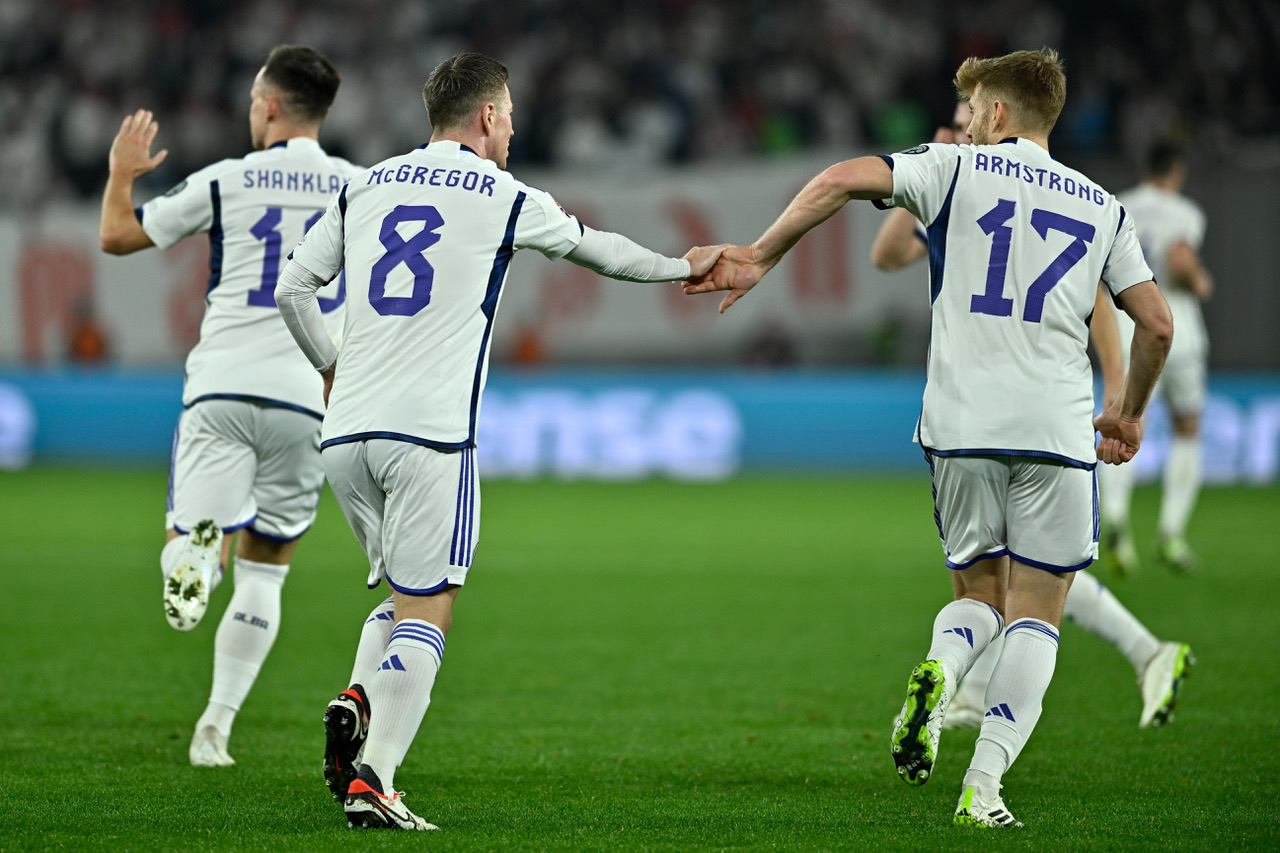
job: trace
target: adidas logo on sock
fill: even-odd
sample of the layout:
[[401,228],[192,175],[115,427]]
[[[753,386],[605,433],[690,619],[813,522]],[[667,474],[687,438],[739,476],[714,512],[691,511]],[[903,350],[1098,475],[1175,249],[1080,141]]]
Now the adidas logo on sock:
[[405,667],[400,660],[398,656],[393,654],[388,660],[383,661],[379,669],[382,670],[391,670],[406,671]]
[[1016,722],[1011,710],[1005,702],[991,708],[985,713],[984,717],[993,716],[1004,718],[1012,722]]
[[956,628],[949,628],[944,630],[943,633],[954,633],[966,640],[972,649],[974,646],[973,631],[966,627],[958,627]]

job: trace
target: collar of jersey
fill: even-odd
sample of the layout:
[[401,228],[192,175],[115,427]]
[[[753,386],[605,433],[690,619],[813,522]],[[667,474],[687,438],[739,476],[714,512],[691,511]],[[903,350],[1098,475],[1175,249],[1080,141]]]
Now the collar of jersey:
[[278,141],[267,147],[264,151],[268,151],[278,149],[287,149],[291,143],[295,142],[304,145],[310,145],[320,149],[319,143],[315,140],[308,137],[302,136]]
[[435,142],[429,142],[418,146],[418,150],[431,148],[438,152],[439,151],[446,150],[455,146],[458,152],[466,152],[478,158],[478,154],[470,147],[462,143],[452,140],[442,140]]

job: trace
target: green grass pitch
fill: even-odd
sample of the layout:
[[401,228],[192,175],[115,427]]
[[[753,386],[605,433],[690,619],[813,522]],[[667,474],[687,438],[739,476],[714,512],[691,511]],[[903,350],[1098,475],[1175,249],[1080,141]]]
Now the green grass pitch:
[[[889,730],[912,665],[927,651],[933,614],[951,595],[933,525],[927,479],[750,478],[718,484],[486,483],[481,547],[457,610],[432,708],[396,780],[410,806],[443,828],[429,837],[350,831],[320,777],[323,707],[346,683],[359,627],[381,594],[364,589],[366,563],[330,496],[294,560],[278,642],[238,720],[231,742],[233,769],[192,769],[185,760],[191,729],[208,695],[214,631],[230,589],[218,590],[209,617],[190,635],[171,631],[161,613],[158,564],[165,486],[164,472],[40,469],[0,475],[4,567],[0,729],[0,850],[764,850],[1247,850],[1280,848],[1280,488],[1212,488],[1203,493],[1190,536],[1205,562],[1197,576],[1172,577],[1155,566],[1110,588],[1162,638],[1190,641],[1199,661],[1172,726],[1141,732],[1135,674],[1117,651],[1068,624],[1039,729],[1005,780],[1006,803],[1027,828],[993,834],[949,826],[975,734],[946,732],[933,780],[917,790],[898,781],[888,751]],[[1149,559],[1158,494],[1150,486],[1137,491],[1134,520]]]

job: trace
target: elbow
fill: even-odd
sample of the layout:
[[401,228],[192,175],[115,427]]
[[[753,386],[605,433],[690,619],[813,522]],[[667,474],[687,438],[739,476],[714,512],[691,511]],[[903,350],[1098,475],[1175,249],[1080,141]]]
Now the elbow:
[[883,271],[888,272],[896,271],[902,268],[905,264],[904,259],[897,253],[883,247],[877,246],[873,246],[870,258],[874,266]]
[[1162,315],[1147,324],[1147,331],[1154,345],[1163,353],[1167,354],[1171,347],[1174,334],[1174,327],[1172,318],[1167,309]]
[[99,244],[101,251],[114,255],[121,255],[126,254],[128,250],[124,242],[117,235],[104,230],[99,234]]

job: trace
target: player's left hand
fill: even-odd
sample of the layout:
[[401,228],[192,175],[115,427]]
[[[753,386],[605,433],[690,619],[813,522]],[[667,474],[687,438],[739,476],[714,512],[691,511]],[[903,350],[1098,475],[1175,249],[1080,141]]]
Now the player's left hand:
[[158,130],[158,123],[154,121],[152,112],[145,110],[139,110],[123,120],[121,128],[111,146],[109,157],[109,167],[112,173],[126,176],[131,180],[151,172],[166,159],[168,153],[166,148],[152,156],[149,151]]

